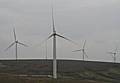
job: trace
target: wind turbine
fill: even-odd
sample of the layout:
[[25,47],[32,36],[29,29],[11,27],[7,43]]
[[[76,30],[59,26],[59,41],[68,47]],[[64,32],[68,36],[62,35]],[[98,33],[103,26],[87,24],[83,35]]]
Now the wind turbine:
[[73,51],[74,52],[82,51],[80,52],[82,52],[83,60],[84,61],[85,60],[85,56],[88,57],[86,52],[85,49],[86,44],[86,40],[85,39],[83,46],[83,48],[82,49]]
[[71,42],[75,44],[77,44],[75,42],[63,36],[58,34],[56,31],[55,26],[55,22],[53,12],[53,6],[52,9],[52,24],[53,32],[45,41],[51,38],[52,36],[53,38],[53,78],[56,79],[57,79],[57,64],[56,51],[56,38],[57,36]]
[[109,52],[107,53],[112,54],[114,63],[116,63],[116,56],[118,52],[118,48],[116,48],[113,52]]
[[11,44],[9,46],[5,51],[6,51],[12,47],[14,45],[15,45],[15,49],[16,61],[18,58],[18,44],[23,46],[28,47],[27,45],[18,41],[17,38],[15,30],[15,28],[13,28],[14,38],[14,42]]

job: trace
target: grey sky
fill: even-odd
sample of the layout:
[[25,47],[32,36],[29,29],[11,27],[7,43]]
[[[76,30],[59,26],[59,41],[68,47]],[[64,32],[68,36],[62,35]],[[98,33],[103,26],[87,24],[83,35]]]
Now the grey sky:
[[[87,50],[86,50],[89,57],[88,61],[89,60],[111,61],[112,61],[112,56],[106,53],[110,51],[112,51],[117,45],[119,48],[120,42],[120,38],[119,40],[120,32],[120,1],[118,0],[53,0],[54,6],[54,11],[55,23],[57,32],[75,41],[80,44],[80,47],[74,45],[62,39],[58,38],[58,42],[57,43],[58,47],[57,51],[58,51],[57,57],[59,58],[72,59],[82,59],[81,52],[73,53],[72,54],[72,50],[75,50],[81,48],[84,40],[86,39],[87,41]],[[13,59],[15,58],[14,51],[14,47],[12,47],[9,51],[5,52],[3,51],[13,40],[12,25],[15,24],[16,28],[17,35],[19,40],[23,42],[28,44],[30,47],[26,48],[21,46],[20,48],[19,46],[19,58],[44,58],[45,56],[45,44],[44,44],[40,47],[35,45],[37,45],[43,40],[48,37],[52,30],[51,25],[51,1],[49,0],[18,0],[20,1],[14,0],[0,0],[0,53],[0,58],[3,59]],[[52,40],[49,40],[48,47],[48,57],[52,59]],[[120,54],[118,54],[118,56],[117,61],[120,62]]]

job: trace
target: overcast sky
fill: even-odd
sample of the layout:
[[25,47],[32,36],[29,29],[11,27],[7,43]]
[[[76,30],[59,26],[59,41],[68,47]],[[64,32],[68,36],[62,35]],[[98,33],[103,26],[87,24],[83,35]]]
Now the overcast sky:
[[[69,38],[78,43],[79,43],[79,46],[75,46],[75,45],[63,39],[59,38],[57,40],[57,58],[61,59],[78,59],[76,60],[82,59],[82,53],[80,52],[73,53],[72,51],[75,50],[82,48],[82,47],[84,40],[87,40],[86,47],[86,51],[88,56],[90,56],[85,60],[90,60],[109,61],[113,61],[112,55],[108,54],[108,52],[112,52],[117,46],[120,50],[120,0],[53,0],[54,10],[55,24],[57,32]],[[35,58],[33,59],[45,58],[46,54],[45,49],[45,43],[41,46],[39,46],[40,42],[46,38],[52,33],[51,20],[51,0],[0,0],[0,58],[3,59],[15,59],[15,48],[14,46],[6,52],[3,50],[6,48],[14,41],[13,34],[13,25],[15,25],[18,40],[24,43],[30,45],[27,48],[22,46],[19,46],[18,52],[19,56],[20,59],[24,58],[28,59]],[[48,44],[47,48],[48,58],[52,58],[52,40],[50,39],[47,44]],[[120,52],[117,56],[117,61],[120,62]]]

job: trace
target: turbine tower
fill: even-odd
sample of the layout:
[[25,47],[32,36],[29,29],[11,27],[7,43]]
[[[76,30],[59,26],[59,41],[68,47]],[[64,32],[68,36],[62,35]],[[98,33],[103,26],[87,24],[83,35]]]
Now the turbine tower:
[[116,48],[113,52],[109,52],[107,53],[112,54],[114,63],[116,63],[116,56],[118,52],[118,48]]
[[15,49],[16,61],[18,58],[18,44],[23,46],[28,47],[27,45],[22,43],[17,40],[16,31],[15,33],[15,28],[13,28],[14,38],[14,42],[11,44],[9,46],[6,50],[6,51],[12,47],[14,45],[15,45]]
[[74,52],[82,51],[80,52],[82,52],[83,60],[84,61],[85,60],[85,56],[88,57],[86,52],[85,49],[86,44],[86,40],[85,39],[83,46],[83,48],[82,49],[73,51]]
[[75,44],[77,44],[75,42],[63,36],[58,34],[56,31],[55,26],[55,22],[53,12],[53,6],[52,9],[52,24],[53,32],[45,41],[51,38],[52,36],[53,38],[53,78],[56,79],[57,79],[57,63],[56,50],[56,38],[57,36],[71,42]]

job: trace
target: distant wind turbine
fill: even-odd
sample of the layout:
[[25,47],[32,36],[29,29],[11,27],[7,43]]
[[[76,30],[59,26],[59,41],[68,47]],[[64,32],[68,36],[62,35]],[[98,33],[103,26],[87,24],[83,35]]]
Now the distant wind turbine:
[[15,46],[15,48],[16,60],[18,59],[18,52],[17,54],[18,50],[18,44],[23,45],[21,46],[29,47],[27,45],[22,43],[17,40],[16,31],[15,33],[15,28],[13,28],[14,38],[14,42],[11,44],[10,44],[8,48],[4,50],[6,51],[12,47],[14,44]]
[[82,49],[73,51],[74,52],[82,51],[80,52],[82,52],[83,60],[84,61],[85,60],[85,56],[88,57],[86,52],[85,49],[86,44],[86,40],[85,39],[83,46],[83,48]]
[[116,48],[113,52],[109,52],[107,53],[112,54],[114,63],[116,63],[116,56],[118,53],[118,48]]
[[53,6],[52,8],[52,21],[53,33],[44,41],[46,41],[52,37],[53,37],[53,78],[56,79],[57,79],[57,64],[56,51],[56,38],[57,36],[71,42],[75,44],[77,44],[75,42],[63,36],[58,34],[57,32],[56,34],[55,25],[55,24],[53,12]]

